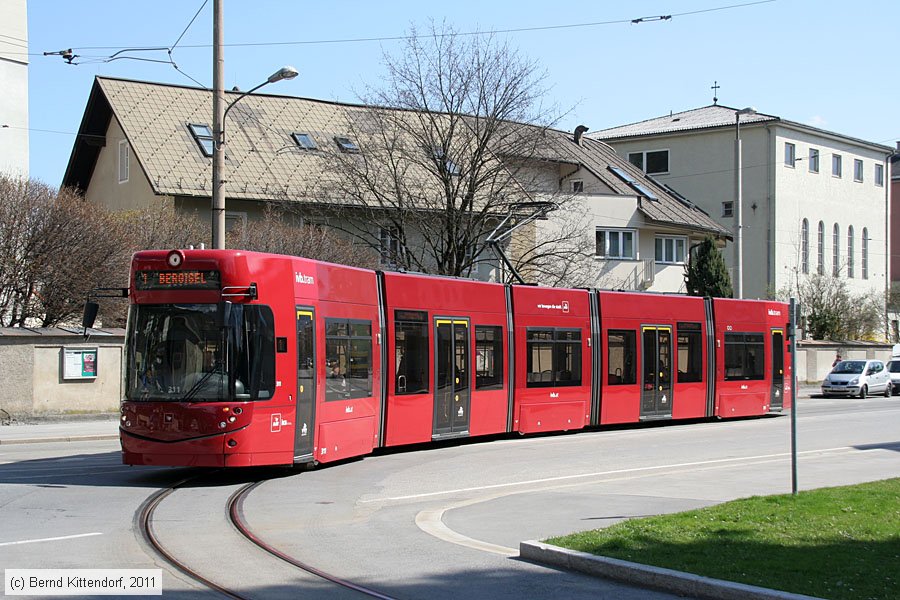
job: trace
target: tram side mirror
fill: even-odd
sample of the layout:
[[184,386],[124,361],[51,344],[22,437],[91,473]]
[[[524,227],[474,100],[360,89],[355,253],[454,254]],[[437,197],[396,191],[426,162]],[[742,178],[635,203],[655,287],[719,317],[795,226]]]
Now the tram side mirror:
[[85,303],[82,324],[85,332],[94,325],[99,310],[99,306],[98,302],[88,301]]
[[221,328],[229,325],[231,321],[232,303],[228,301],[223,301],[218,303],[217,316],[217,326]]

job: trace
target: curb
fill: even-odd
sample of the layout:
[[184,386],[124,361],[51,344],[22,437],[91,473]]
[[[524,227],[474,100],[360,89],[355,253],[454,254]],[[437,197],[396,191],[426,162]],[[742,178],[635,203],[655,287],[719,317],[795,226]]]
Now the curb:
[[815,600],[815,597],[711,578],[582,552],[558,547],[536,541],[525,541],[520,543],[520,553],[519,558],[535,562],[646,587],[651,587],[677,594],[716,600]]
[[100,435],[64,436],[53,437],[33,438],[11,439],[0,439],[0,445],[26,444],[49,443],[68,442],[91,441],[119,440],[119,435],[103,434]]

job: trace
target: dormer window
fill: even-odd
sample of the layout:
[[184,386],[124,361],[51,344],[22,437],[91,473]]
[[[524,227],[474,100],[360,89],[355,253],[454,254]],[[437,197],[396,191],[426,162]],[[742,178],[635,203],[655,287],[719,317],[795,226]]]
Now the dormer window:
[[207,124],[199,124],[189,123],[188,127],[191,133],[205,157],[210,157],[213,155],[214,147],[214,139],[212,130]]
[[313,150],[317,149],[317,145],[311,135],[307,133],[303,133],[293,132],[292,137],[299,148],[306,150]]
[[360,148],[354,141],[348,137],[337,136],[333,138],[337,144],[342,152],[347,153],[360,153]]

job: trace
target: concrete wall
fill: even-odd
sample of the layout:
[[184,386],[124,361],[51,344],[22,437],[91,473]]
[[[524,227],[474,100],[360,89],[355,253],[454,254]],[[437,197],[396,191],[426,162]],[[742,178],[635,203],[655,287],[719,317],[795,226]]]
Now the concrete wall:
[[27,178],[29,173],[28,98],[28,40],[26,0],[3,0],[0,4],[0,91],[0,120],[4,126],[0,131],[0,173]]
[[[0,330],[0,368],[5,391],[0,398],[0,408],[14,418],[20,419],[64,414],[116,412],[123,392],[122,383],[124,330],[113,329],[102,335],[93,335],[85,342],[81,334],[59,329],[44,329],[32,330],[5,328]],[[64,348],[98,348],[97,377],[92,379],[64,379],[63,360]]]
[[846,360],[875,359],[886,362],[891,360],[892,345],[888,344],[860,343],[850,343],[846,344],[826,342],[808,342],[798,344],[796,371],[799,383],[820,383],[830,371],[837,353],[841,354],[842,358]]

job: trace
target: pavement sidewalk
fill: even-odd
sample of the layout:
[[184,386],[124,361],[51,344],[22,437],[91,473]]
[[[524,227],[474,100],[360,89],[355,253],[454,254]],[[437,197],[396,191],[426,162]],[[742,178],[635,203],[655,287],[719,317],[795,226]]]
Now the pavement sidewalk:
[[107,440],[113,440],[118,439],[118,422],[117,415],[92,415],[93,418],[80,418],[76,420],[68,420],[22,424],[16,423],[0,426],[0,446],[14,444],[64,442]]

